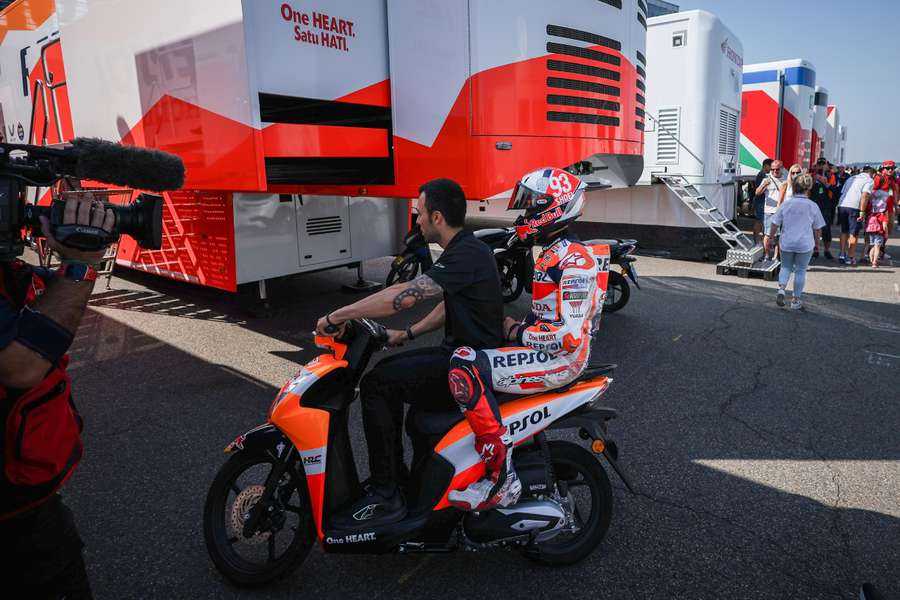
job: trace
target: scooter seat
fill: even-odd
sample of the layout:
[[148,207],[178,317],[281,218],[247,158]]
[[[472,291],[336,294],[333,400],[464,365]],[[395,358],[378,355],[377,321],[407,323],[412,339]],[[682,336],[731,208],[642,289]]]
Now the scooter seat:
[[[424,434],[437,435],[444,434],[465,418],[460,411],[412,411],[412,425],[415,430]],[[618,365],[612,364],[590,364],[577,378],[567,385],[549,392],[556,393],[564,391],[576,383],[612,373]],[[498,393],[494,396],[500,405],[513,400],[520,399],[527,396],[522,394]]]

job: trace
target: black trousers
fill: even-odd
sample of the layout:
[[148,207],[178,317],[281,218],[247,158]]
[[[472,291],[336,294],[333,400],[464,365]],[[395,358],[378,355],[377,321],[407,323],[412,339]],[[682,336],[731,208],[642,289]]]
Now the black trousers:
[[45,600],[89,600],[93,598],[84,564],[82,553],[83,543],[76,528],[71,510],[63,504],[61,497],[57,494],[30,511],[0,522],[0,577],[5,590],[19,590],[23,597]]
[[371,477],[370,484],[383,493],[390,493],[409,476],[403,461],[402,437],[403,433],[403,404],[409,404],[418,410],[442,412],[459,410],[458,405],[450,394],[447,378],[452,350],[436,347],[406,351],[384,359],[362,378],[360,387],[365,435],[367,439]]

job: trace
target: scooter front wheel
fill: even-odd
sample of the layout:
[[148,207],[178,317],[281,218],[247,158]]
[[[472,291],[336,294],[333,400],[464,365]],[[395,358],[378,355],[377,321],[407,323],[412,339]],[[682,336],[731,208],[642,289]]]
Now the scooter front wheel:
[[[269,498],[265,498],[266,484],[278,462],[274,453],[262,449],[257,451],[242,451],[231,456],[218,472],[208,492],[204,509],[203,526],[205,541],[211,559],[222,575],[236,585],[248,587],[261,586],[280,578],[291,572],[305,559],[316,538],[305,477],[293,464],[282,473]],[[245,535],[244,526],[254,507],[260,501],[268,505],[251,536]]]

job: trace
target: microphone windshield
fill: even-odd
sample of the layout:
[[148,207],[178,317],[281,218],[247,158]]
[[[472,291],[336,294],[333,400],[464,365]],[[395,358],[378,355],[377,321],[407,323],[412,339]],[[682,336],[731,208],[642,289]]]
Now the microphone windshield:
[[156,150],[118,144],[95,138],[75,138],[72,142],[72,146],[76,153],[75,176],[81,179],[88,179],[142,190],[157,191],[175,190],[181,188],[184,182],[184,166],[182,160],[176,155]]

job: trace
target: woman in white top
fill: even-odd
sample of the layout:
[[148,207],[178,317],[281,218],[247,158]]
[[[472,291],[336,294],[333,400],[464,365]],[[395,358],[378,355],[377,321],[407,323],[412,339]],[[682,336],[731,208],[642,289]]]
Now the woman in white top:
[[800,174],[792,179],[791,192],[779,207],[773,219],[772,230],[773,236],[777,225],[781,227],[780,247],[781,251],[781,266],[779,276],[779,286],[776,298],[777,306],[784,306],[786,286],[793,272],[794,278],[793,298],[789,308],[797,310],[802,309],[801,297],[805,283],[806,271],[822,227],[825,223],[818,206],[809,199],[809,193],[813,185],[813,178],[807,174]]
[[795,164],[790,167],[787,179],[782,184],[779,190],[779,197],[777,205],[779,208],[783,203],[783,202],[794,195],[793,183],[797,176],[802,175],[802,168],[800,164]]

